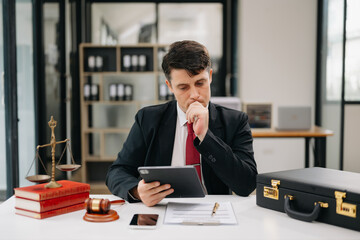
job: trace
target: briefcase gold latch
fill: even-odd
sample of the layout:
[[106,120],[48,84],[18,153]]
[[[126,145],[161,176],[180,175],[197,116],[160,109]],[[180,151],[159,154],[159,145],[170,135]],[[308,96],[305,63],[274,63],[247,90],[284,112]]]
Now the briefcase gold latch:
[[279,192],[278,185],[280,185],[280,180],[273,180],[272,178],[271,183],[272,187],[268,187],[264,186],[264,197],[265,197],[277,200],[279,199]]
[[345,192],[335,191],[336,207],[336,213],[342,215],[354,218],[356,218],[356,205],[354,204],[347,203],[343,202],[343,199],[346,198],[346,194]]

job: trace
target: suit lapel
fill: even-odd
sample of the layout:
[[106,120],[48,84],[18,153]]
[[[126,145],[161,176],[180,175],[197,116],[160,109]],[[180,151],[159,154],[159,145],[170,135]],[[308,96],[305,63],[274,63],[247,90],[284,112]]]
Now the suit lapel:
[[223,127],[221,121],[221,120],[218,115],[215,105],[210,102],[209,103],[209,128],[214,135],[223,139],[223,133],[222,129]]
[[162,165],[166,166],[170,166],[171,164],[175,135],[177,118],[176,101],[172,101],[169,105],[168,109],[166,110],[160,123],[158,134],[158,154],[160,157],[155,160],[157,163],[156,165],[162,166]]

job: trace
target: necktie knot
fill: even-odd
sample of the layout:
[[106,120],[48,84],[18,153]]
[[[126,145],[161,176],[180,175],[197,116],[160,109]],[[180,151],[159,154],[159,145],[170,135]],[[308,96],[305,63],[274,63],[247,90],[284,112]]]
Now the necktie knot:
[[187,123],[188,134],[193,134],[193,124],[191,123]]
[[188,132],[188,136],[192,139],[190,140],[194,140],[196,138],[193,128],[193,123],[187,123]]

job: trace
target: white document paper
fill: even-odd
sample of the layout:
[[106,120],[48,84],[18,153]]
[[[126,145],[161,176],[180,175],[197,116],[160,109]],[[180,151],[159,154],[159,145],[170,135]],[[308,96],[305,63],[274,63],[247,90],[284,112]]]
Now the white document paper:
[[232,206],[230,202],[219,202],[219,206],[216,211],[216,212],[212,217],[212,213],[214,206],[215,202],[209,203],[184,203],[168,202],[165,214],[164,224],[180,224],[203,225],[208,225],[231,224],[237,224],[237,222]]

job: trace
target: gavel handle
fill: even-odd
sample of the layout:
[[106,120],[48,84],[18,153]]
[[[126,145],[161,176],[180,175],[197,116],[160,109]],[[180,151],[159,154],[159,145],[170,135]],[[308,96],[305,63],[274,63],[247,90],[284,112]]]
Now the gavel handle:
[[114,200],[109,202],[113,205],[114,204],[119,204],[120,205],[125,203],[125,200]]

